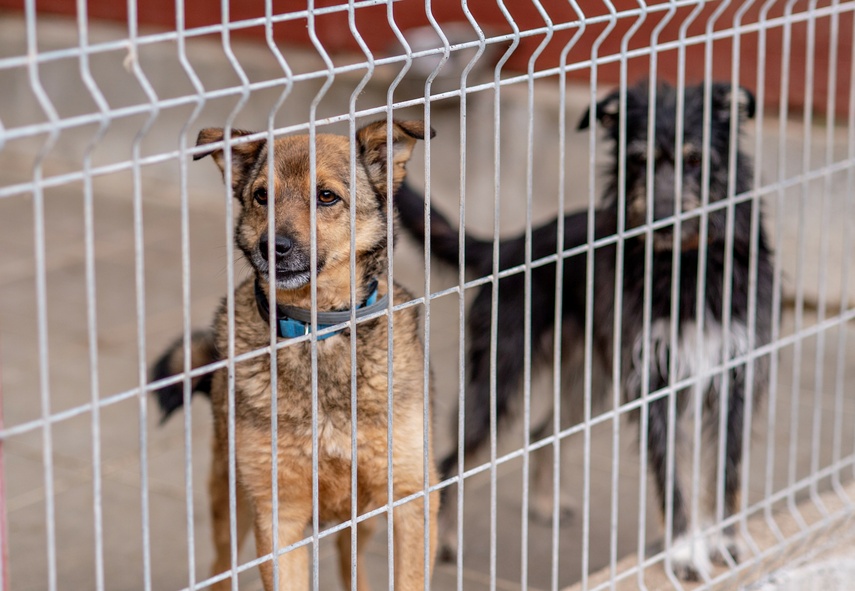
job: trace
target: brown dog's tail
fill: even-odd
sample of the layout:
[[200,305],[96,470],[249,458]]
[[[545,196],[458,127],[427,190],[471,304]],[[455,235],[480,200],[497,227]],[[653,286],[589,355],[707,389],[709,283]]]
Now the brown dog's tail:
[[[431,205],[430,212],[430,245],[431,253],[451,265],[458,266],[460,261],[460,242],[458,229],[440,212]],[[408,183],[404,181],[395,194],[395,203],[402,225],[413,237],[422,242],[425,240],[424,197],[413,189]],[[464,265],[469,269],[486,274],[492,271],[493,242],[480,239],[465,233],[464,238]]]
[[[184,372],[184,345],[183,338],[178,338],[160,357],[151,368],[151,381],[156,381]],[[190,348],[191,368],[194,369],[215,362],[220,358],[214,343],[212,330],[194,332],[191,336]],[[160,388],[155,392],[161,412],[161,423],[165,422],[172,413],[184,405],[184,386],[183,381]],[[191,378],[191,392],[197,393],[210,397],[212,372]]]

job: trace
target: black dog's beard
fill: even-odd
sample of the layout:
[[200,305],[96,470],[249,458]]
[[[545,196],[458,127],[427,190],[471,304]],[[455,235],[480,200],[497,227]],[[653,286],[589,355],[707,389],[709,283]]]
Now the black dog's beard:
[[[697,220],[686,220],[681,223],[679,244],[682,251],[698,250],[701,238],[700,231],[700,226]],[[672,226],[653,232],[653,249],[657,252],[665,252],[675,250],[674,238],[675,228]]]
[[[680,236],[678,243],[681,250],[696,250],[699,246],[701,239],[701,230],[702,220],[699,215],[694,215],[682,220],[679,229]],[[677,229],[675,217],[685,213],[689,210],[672,213],[668,225],[652,230],[652,247],[655,252],[666,252],[675,250],[674,234]],[[642,189],[635,192],[636,196],[627,209],[627,223],[629,228],[637,228],[648,224],[644,194]],[[713,221],[712,216],[707,216],[706,223],[707,231],[705,241],[710,242],[713,236],[717,231],[717,225]],[[614,208],[618,204],[612,203],[610,207]],[[655,219],[651,220],[654,224],[659,220]]]

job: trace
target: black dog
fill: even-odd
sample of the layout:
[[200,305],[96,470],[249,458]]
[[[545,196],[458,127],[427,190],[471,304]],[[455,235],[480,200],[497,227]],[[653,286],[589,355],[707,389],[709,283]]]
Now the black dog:
[[[649,85],[644,83],[625,90],[625,145],[619,145],[620,95],[617,91],[596,104],[593,118],[601,123],[612,146],[612,159],[603,200],[594,216],[595,239],[614,237],[620,226],[619,172],[624,165],[624,229],[631,233],[622,243],[622,263],[618,269],[616,239],[594,249],[592,341],[594,362],[609,371],[618,354],[621,390],[626,401],[650,394],[641,411],[646,411],[647,455],[664,517],[670,505],[673,540],[668,557],[678,575],[689,580],[709,571],[711,558],[722,560],[726,550],[737,560],[737,545],[728,528],[712,540],[698,534],[715,523],[717,491],[723,489],[725,516],[737,511],[746,391],[750,388],[758,399],[766,390],[768,358],[752,360],[753,382],[748,384],[746,355],[769,341],[772,303],[772,259],[755,201],[727,202],[729,170],[734,169],[736,196],[751,188],[751,159],[737,149],[731,158],[731,109],[735,100],[736,129],[754,114],[754,98],[747,90],[716,82],[710,87],[711,107],[704,118],[704,85],[684,88],[683,142],[676,142],[678,90],[661,83],[655,89],[654,137],[648,142]],[[524,367],[525,275],[521,272],[499,279],[495,363],[491,358],[492,281],[481,288],[468,312],[468,388],[465,405],[464,448],[467,458],[483,447],[490,434],[491,372],[495,372],[495,416],[504,418],[519,390]],[[586,252],[563,260],[561,315],[563,371],[584,375],[587,257]],[[555,321],[556,265],[549,260],[531,268],[530,341],[532,362],[543,366],[549,359]],[[565,215],[563,246],[558,247],[558,219],[531,230],[532,261],[588,243],[588,211]],[[436,210],[431,210],[431,250],[440,258],[457,266],[460,254],[457,229]],[[424,238],[424,201],[406,186],[395,196],[402,223],[417,238]],[[465,235],[463,259],[466,267],[479,277],[493,273],[492,242]],[[700,409],[702,434],[699,490],[692,488],[692,437],[676,422],[670,425],[669,406],[674,401],[676,417],[688,420]],[[525,263],[525,235],[500,241],[498,269],[508,269]],[[720,412],[726,408],[724,483],[717,483]],[[616,281],[621,286],[620,347],[615,351]],[[445,478],[457,473],[457,450],[442,460],[441,469]],[[693,522],[690,500],[699,494],[700,522]],[[652,171],[652,211],[648,212],[648,173]],[[580,130],[588,127],[593,117],[587,111],[578,125]],[[675,260],[678,301],[672,304]],[[709,150],[704,154],[704,128],[708,130]],[[751,289],[750,274],[756,272],[756,290]],[[666,388],[684,382],[672,396]],[[705,194],[711,207],[702,215]],[[728,237],[728,217],[732,217],[732,234]],[[672,321],[678,341],[672,342]],[[679,235],[675,237],[679,212]]]

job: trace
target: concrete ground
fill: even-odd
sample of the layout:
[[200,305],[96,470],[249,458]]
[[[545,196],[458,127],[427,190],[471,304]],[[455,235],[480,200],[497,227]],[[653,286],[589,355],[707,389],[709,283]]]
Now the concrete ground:
[[[226,196],[213,163],[156,157],[178,149],[180,136],[190,144],[200,127],[222,125],[240,97],[217,91],[240,83],[217,37],[188,43],[188,62],[210,96],[201,105],[174,100],[149,119],[149,112],[116,117],[102,128],[97,120],[64,130],[38,160],[46,135],[0,143],[0,189],[32,182],[37,171],[50,182],[44,192],[43,227],[36,225],[38,209],[29,189],[0,199],[0,380],[5,428],[24,431],[3,439],[11,583],[16,591],[47,589],[50,556],[54,557],[58,589],[95,589],[102,577],[104,589],[179,589],[206,577],[211,557],[205,486],[209,457],[209,412],[204,400],[193,401],[191,447],[186,451],[184,425],[180,417],[160,427],[154,403],[133,390],[145,379],[140,371],[182,331],[181,194],[186,185],[192,325],[205,326],[225,290],[230,232],[225,215]],[[788,303],[802,290],[807,304],[797,315],[789,303],[784,308],[774,403],[758,410],[749,468],[749,505],[793,485],[793,502],[807,495],[809,477],[844,459],[843,479],[851,479],[855,437],[855,323],[822,324],[816,313],[823,292],[827,319],[853,308],[852,298],[842,301],[841,276],[851,261],[841,237],[855,226],[845,167],[802,183],[783,183],[764,197],[767,219],[783,269]],[[466,482],[463,569],[444,563],[435,570],[434,589],[549,588],[567,585],[639,548],[639,475],[635,428],[623,420],[592,427],[587,467],[581,434],[561,462],[580,507],[588,488],[589,530],[580,512],[562,522],[555,539],[552,524],[530,519],[523,505],[523,460],[506,461],[498,470],[495,533],[495,581],[491,580],[490,480],[481,475]],[[747,148],[756,152],[764,186],[846,159],[848,129],[818,120],[808,127],[769,115],[746,128]],[[173,45],[155,44],[129,54],[125,46],[91,58],[94,81],[112,109],[150,103],[145,86],[163,101],[193,93],[192,79],[178,62]],[[528,101],[525,84],[501,89],[501,231],[512,235],[525,226]],[[470,95],[466,121],[467,225],[474,231],[491,231],[493,180],[493,93]],[[536,224],[556,215],[559,163],[555,153],[561,107],[554,82],[545,81],[534,88],[532,216]],[[436,448],[440,454],[449,448],[458,373],[457,294],[432,301],[430,351],[436,382]],[[417,187],[430,172],[434,201],[447,212],[457,211],[461,153],[459,103],[435,102],[429,116],[436,132],[427,169],[422,148],[409,166]],[[587,135],[572,131],[588,102],[588,89],[570,89],[567,105],[567,209],[584,205],[601,188],[590,181]],[[81,77],[77,59],[42,63],[39,78],[59,117],[68,119],[99,111]],[[26,68],[0,69],[0,120],[8,131],[50,118],[32,90]],[[424,293],[424,258],[416,244],[402,238],[395,249],[396,278],[417,293]],[[235,44],[234,52],[251,83],[283,76],[275,60],[263,46]],[[236,128],[263,129],[282,88],[254,91],[235,117]],[[303,122],[322,79],[298,83],[275,117],[276,126]],[[73,22],[39,18],[39,51],[72,47],[78,43]],[[359,76],[340,76],[320,102],[317,118],[345,113]],[[0,57],[26,54],[23,22],[17,15],[1,14]],[[40,364],[36,245],[43,234],[47,359]],[[369,547],[369,572],[377,589],[387,582],[386,540],[379,534]],[[380,69],[356,104],[359,109],[383,105],[390,72]],[[320,589],[339,588],[330,541],[321,543]],[[662,534],[653,502],[644,507],[644,544],[654,546]],[[289,65],[298,73],[323,68],[317,56],[288,52]],[[124,38],[127,30],[100,24],[89,29],[90,42]],[[435,264],[430,280],[432,292],[456,284],[456,274]],[[132,157],[135,145],[146,162],[138,171],[109,168]],[[502,453],[520,447],[522,429],[518,425],[502,438]],[[86,194],[91,196],[92,259],[86,257]],[[97,170],[90,187],[72,174],[89,166]],[[259,589],[255,568],[241,577],[241,588]],[[535,400],[548,395],[547,379],[532,385]],[[395,116],[424,118],[423,107],[410,107]],[[94,294],[87,292],[87,261],[94,272]],[[185,482],[185,458],[192,458],[192,482]],[[136,289],[136,270],[141,261],[145,286]],[[55,417],[46,428],[26,425],[45,417]],[[110,401],[95,413],[85,406],[95,400]],[[241,277],[248,266],[235,255],[235,272]],[[822,477],[816,487],[826,490],[830,479]],[[144,304],[143,322],[138,322],[138,303]],[[253,558],[251,543],[240,558]]]

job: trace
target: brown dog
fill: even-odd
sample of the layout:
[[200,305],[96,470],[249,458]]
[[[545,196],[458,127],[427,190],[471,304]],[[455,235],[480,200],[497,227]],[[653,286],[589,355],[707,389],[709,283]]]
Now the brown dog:
[[[356,133],[356,186],[350,187],[350,144],[346,137],[327,135],[316,136],[316,192],[310,177],[310,148],[308,135],[276,139],[273,158],[274,179],[268,179],[268,145],[264,139],[232,144],[230,163],[233,192],[243,207],[235,231],[236,242],[254,269],[256,276],[237,287],[234,298],[233,355],[240,356],[270,346],[269,253],[274,253],[277,333],[281,339],[301,336],[311,330],[310,200],[316,201],[317,399],[313,412],[311,336],[279,348],[276,367],[278,442],[278,517],[273,518],[271,431],[271,358],[267,351],[234,364],[234,428],[238,545],[253,524],[259,558],[271,554],[275,534],[280,549],[302,540],[313,517],[313,421],[317,423],[318,520],[334,524],[351,518],[352,498],[361,514],[389,503],[388,490],[388,360],[392,359],[392,457],[394,501],[423,491],[437,481],[430,444],[429,418],[423,411],[424,357],[415,306],[394,313],[391,355],[388,346],[387,297],[398,303],[413,299],[401,286],[387,284],[387,161],[391,153],[393,190],[404,180],[405,167],[417,139],[424,139],[423,122],[396,122],[391,131],[392,147],[388,150],[386,122],[374,122]],[[216,555],[212,571],[215,575],[231,568],[228,483],[229,381],[225,367],[192,384],[196,390],[209,391],[214,415],[214,436],[210,496]],[[433,567],[438,496],[431,493],[426,521],[423,495],[393,508],[395,588],[414,591],[424,589],[425,555],[429,558],[428,573]],[[274,564],[278,564],[279,589],[305,589],[308,583],[308,549],[305,545],[260,563],[265,590],[274,589]],[[229,349],[229,324],[225,302],[214,316],[213,333],[195,333],[192,347],[194,368],[225,356]],[[356,327],[356,367],[351,366],[351,329],[329,327],[350,320],[351,294],[351,201],[355,209],[356,315],[371,316]],[[218,144],[196,154],[195,159],[211,155],[227,179],[223,129],[204,129],[196,146]],[[153,378],[159,379],[181,370],[183,349],[178,342],[154,365]],[[368,520],[358,523],[357,574],[359,591],[368,589],[362,554],[374,525]],[[157,392],[165,416],[184,402],[181,383]],[[350,588],[350,529],[339,533],[340,564],[345,585]],[[352,465],[351,377],[355,375],[357,391],[356,425],[357,467]],[[273,206],[276,233],[272,249],[268,235],[268,208]],[[353,468],[357,473],[357,491],[350,490]],[[426,555],[424,526],[429,527],[429,548]],[[231,588],[227,578],[214,587]],[[233,130],[232,139],[249,133]]]

